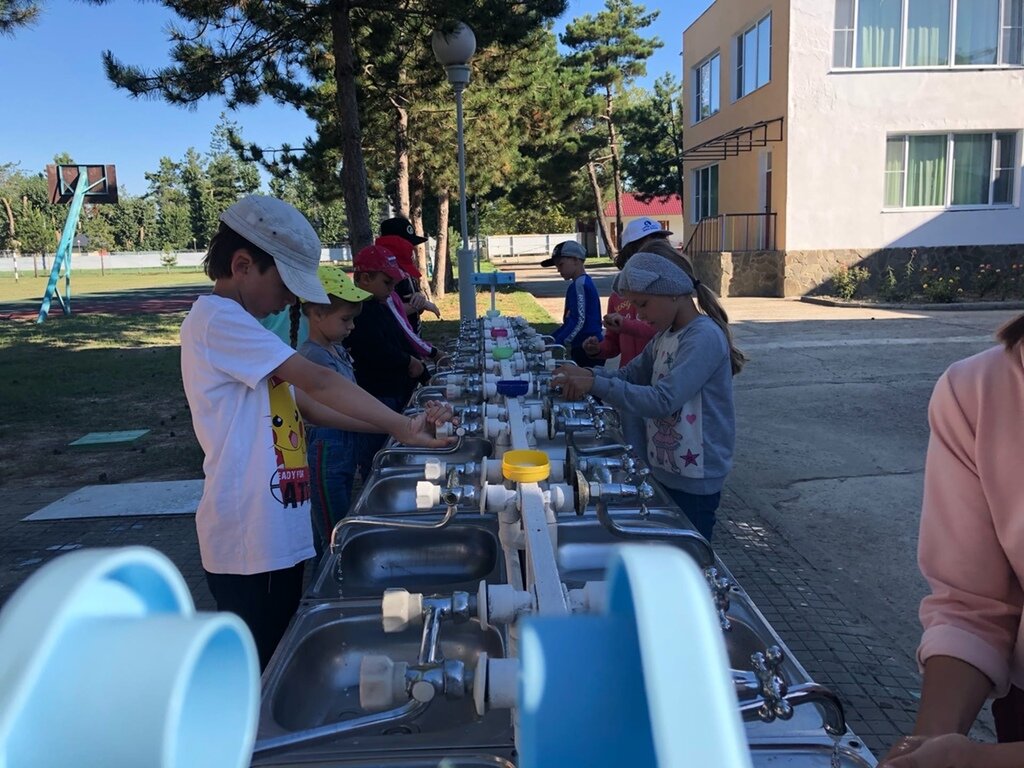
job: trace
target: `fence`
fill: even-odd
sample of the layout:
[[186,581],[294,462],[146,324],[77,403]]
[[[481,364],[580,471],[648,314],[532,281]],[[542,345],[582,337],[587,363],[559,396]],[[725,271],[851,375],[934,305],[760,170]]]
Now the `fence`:
[[528,234],[487,236],[486,245],[488,258],[525,256],[534,255],[548,255],[556,244],[568,240],[580,241],[580,235],[576,233],[567,233],[563,234]]
[[[94,252],[80,253],[72,253],[72,269],[77,270],[141,269],[165,267],[162,260],[168,253],[160,251],[146,251],[142,252],[110,252],[102,255]],[[186,250],[169,252],[175,257],[177,267],[200,267],[206,252]],[[337,261],[350,262],[352,257],[350,248],[345,244],[340,247],[324,248],[321,252],[321,261]],[[0,272],[13,272],[15,268],[14,253],[9,252],[0,252]],[[18,258],[17,265],[19,271],[24,273],[32,269],[33,255],[21,253]],[[38,255],[34,257],[39,268],[48,271],[52,266],[53,253],[41,259]]]
[[698,223],[684,249],[685,253],[771,251],[776,250],[776,213],[765,213],[733,213],[703,218]]

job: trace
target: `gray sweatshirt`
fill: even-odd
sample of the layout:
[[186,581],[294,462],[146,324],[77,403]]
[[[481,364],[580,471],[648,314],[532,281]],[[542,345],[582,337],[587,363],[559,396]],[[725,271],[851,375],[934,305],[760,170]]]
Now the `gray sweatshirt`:
[[702,496],[720,492],[731,468],[735,439],[735,420],[729,347],[725,336],[712,319],[701,315],[679,330],[661,332],[624,368],[614,371],[597,368],[591,393],[620,412],[627,439],[641,438],[646,446],[646,458],[654,478],[665,486]]

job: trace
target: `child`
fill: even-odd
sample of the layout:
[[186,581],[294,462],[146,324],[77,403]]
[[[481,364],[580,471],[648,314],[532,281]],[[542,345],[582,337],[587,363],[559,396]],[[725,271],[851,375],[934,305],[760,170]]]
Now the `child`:
[[591,393],[629,417],[627,439],[635,440],[642,424],[645,439],[633,444],[645,444],[651,472],[704,538],[711,539],[723,484],[731,467],[735,435],[730,348],[725,334],[714,320],[700,313],[692,300],[696,288],[686,272],[658,255],[641,252],[633,256],[612,284],[615,290],[636,306],[639,318],[653,325],[658,334],[629,365],[616,371],[584,370],[566,365],[555,370],[553,382],[562,386],[567,398]]
[[420,289],[419,282],[422,276],[415,259],[415,251],[418,246],[427,242],[428,238],[416,234],[410,221],[401,215],[381,221],[380,235],[373,244],[383,246],[395,256],[401,269],[406,273],[406,277],[396,285],[395,291],[401,299],[412,331],[418,335],[421,329],[421,314],[428,309],[440,318],[440,311],[436,305],[428,300]]
[[[407,404],[418,382],[426,382],[427,371],[417,352],[413,348],[389,305],[394,285],[404,277],[393,254],[380,246],[368,246],[357,253],[353,261],[355,285],[374,296],[365,302],[362,312],[352,332],[344,342],[355,363],[357,383],[393,411],[401,411]],[[375,454],[384,444],[386,435],[367,435],[361,436],[358,462],[365,478]]]
[[[334,526],[347,514],[350,507],[358,446],[357,433],[330,427],[307,424],[306,435],[310,482],[311,513],[317,559],[327,549]],[[352,359],[341,343],[350,333],[366,299],[371,298],[371,294],[357,287],[339,266],[320,266],[318,273],[320,281],[330,300],[329,304],[302,303],[302,312],[308,323],[308,339],[298,350],[299,354],[313,362],[336,371],[350,381],[356,382]]]
[[550,258],[541,262],[542,267],[556,266],[559,274],[563,279],[570,281],[566,294],[563,324],[552,334],[556,343],[569,346],[573,360],[582,367],[592,367],[600,362],[585,351],[583,345],[586,338],[595,337],[599,342],[602,337],[600,303],[600,298],[591,278],[586,273],[584,262],[588,254],[581,244],[574,241],[565,241],[555,246]]
[[207,582],[219,610],[234,611],[247,623],[255,638],[261,665],[265,667],[298,605],[302,590],[304,561],[314,555],[309,517],[309,477],[304,440],[303,417],[321,425],[357,430],[387,430],[405,443],[440,446],[450,441],[433,438],[426,431],[427,417],[407,418],[392,411],[338,373],[305,359],[258,322],[269,314],[279,312],[299,298],[326,304],[329,300],[316,275],[322,245],[308,221],[293,206],[272,197],[247,196],[224,211],[203,264],[214,284],[211,295],[198,297],[181,326],[182,378],[197,438],[204,452],[204,489],[196,515],[200,551]]

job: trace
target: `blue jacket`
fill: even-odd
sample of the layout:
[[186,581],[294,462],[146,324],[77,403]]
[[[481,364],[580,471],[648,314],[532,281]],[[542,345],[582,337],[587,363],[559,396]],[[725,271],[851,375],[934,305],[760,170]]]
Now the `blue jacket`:
[[562,325],[553,334],[556,343],[580,348],[584,341],[591,336],[596,336],[599,340],[603,339],[600,299],[597,289],[589,275],[585,274],[570,282],[566,292],[565,307]]

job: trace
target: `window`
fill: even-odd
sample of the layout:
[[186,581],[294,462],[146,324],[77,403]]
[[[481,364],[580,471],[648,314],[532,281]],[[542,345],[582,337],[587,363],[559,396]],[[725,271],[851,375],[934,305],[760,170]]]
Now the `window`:
[[718,216],[718,186],[719,168],[717,164],[694,171],[694,222],[698,222],[705,218]]
[[695,68],[695,117],[694,122],[698,122],[718,112],[720,107],[720,56],[716,54]]
[[736,38],[736,66],[735,79],[737,100],[767,84],[771,78],[771,13]]
[[886,148],[884,205],[888,208],[940,207],[970,207],[1013,204],[1017,161],[1017,132],[999,132],[995,133],[974,133],[901,135],[888,137]]
[[833,41],[833,68],[881,68],[1019,66],[1024,62],[1024,0],[836,0]]

